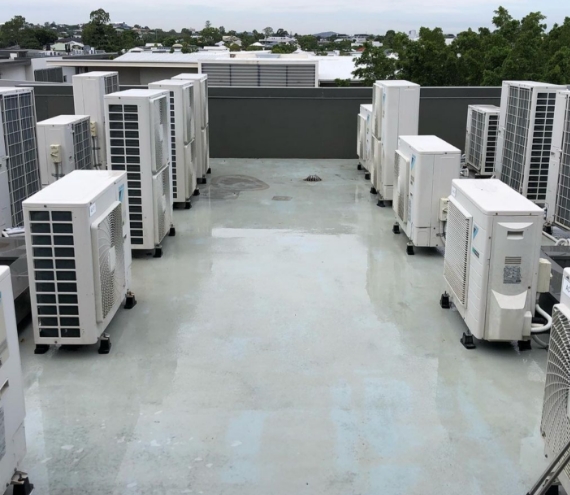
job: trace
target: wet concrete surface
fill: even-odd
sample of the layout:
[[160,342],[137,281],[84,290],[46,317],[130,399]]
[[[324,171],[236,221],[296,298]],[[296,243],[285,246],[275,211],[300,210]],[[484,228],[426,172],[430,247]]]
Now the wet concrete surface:
[[[174,210],[177,236],[165,239],[162,259],[134,259],[133,284],[139,303],[132,311],[120,310],[108,329],[113,345],[110,355],[99,356],[94,346],[76,350],[52,349],[47,355],[35,356],[31,328],[25,329],[21,346],[26,391],[28,455],[23,463],[40,495],[179,494],[283,495],[296,494],[358,495],[523,494],[545,466],[539,429],[547,352],[537,349],[520,354],[514,346],[481,343],[475,351],[467,351],[458,343],[465,326],[457,313],[440,309],[438,302],[443,286],[441,253],[417,248],[415,257],[406,256],[406,237],[392,235],[393,214],[389,208],[380,209],[353,160],[212,160],[213,174],[190,210]],[[323,181],[311,184],[302,179],[316,173]],[[227,176],[246,176],[256,180],[228,180]],[[270,187],[247,189],[260,181]]]

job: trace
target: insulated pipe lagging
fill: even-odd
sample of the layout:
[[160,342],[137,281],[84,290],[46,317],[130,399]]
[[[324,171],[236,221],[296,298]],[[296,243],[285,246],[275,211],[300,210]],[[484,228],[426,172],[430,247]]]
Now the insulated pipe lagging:
[[548,333],[550,332],[552,325],[552,317],[537,304],[535,307],[536,312],[543,316],[547,320],[546,324],[541,326],[535,327],[530,330],[532,335]]

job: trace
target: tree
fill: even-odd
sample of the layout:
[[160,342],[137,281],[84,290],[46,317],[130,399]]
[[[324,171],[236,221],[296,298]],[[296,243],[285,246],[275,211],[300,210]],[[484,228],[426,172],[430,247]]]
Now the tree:
[[293,45],[289,44],[280,44],[273,46],[271,52],[274,53],[283,54],[287,54],[295,52],[297,48]]
[[275,32],[275,36],[280,37],[288,37],[289,35],[289,33],[285,30],[281,28],[280,28]]
[[338,78],[333,82],[335,82],[335,86],[340,87],[350,87],[351,85],[351,79],[344,79]]
[[353,73],[356,79],[361,79],[365,85],[371,85],[378,80],[387,80],[396,78],[396,60],[386,55],[386,50],[382,47],[374,47],[367,42],[364,46],[364,51],[360,57],[356,62],[356,69]]
[[135,31],[129,30],[125,30],[120,35],[120,39],[119,46],[120,44],[120,49],[129,50],[138,46],[140,46],[142,41],[139,35]]
[[84,25],[82,33],[82,39],[83,43],[105,51],[112,52],[120,49],[120,42],[118,33],[115,30],[110,24],[110,17],[108,13],[102,9],[99,9],[90,13],[90,22]]
[[271,27],[267,27],[263,29],[263,32],[266,38],[270,37],[272,36],[274,32],[272,28]]
[[316,37],[309,35],[305,36],[298,36],[296,38],[300,48],[305,51],[314,51],[319,49],[319,45],[318,40]]
[[241,47],[237,44],[235,43],[231,43],[229,47],[230,51],[233,52],[241,51]]
[[3,46],[20,45],[23,38],[26,21],[23,16],[16,16],[5,23],[1,28],[2,38]]

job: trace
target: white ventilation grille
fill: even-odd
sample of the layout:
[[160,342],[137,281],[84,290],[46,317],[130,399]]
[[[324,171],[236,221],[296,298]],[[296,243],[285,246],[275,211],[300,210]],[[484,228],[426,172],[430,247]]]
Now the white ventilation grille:
[[171,224],[170,209],[170,198],[169,175],[169,171],[167,167],[156,178],[157,182],[155,185],[155,195],[157,218],[157,229],[159,242],[164,238]]
[[105,76],[105,94],[109,94],[120,91],[119,83],[119,79],[117,74],[113,75],[111,75]]
[[516,191],[522,193],[526,152],[528,137],[528,133],[531,105],[531,99],[532,95],[530,89],[510,85],[507,100],[507,107],[505,127],[504,146],[502,160],[502,165],[501,180],[507,184]]
[[498,133],[499,108],[495,113],[485,112],[472,108],[470,112],[471,119],[466,142],[466,162],[474,169],[485,175],[492,175],[494,171],[496,149]]
[[170,135],[170,132],[166,131],[169,120],[167,117],[167,100],[164,98],[160,98],[152,101],[154,117],[154,142],[155,158],[152,169],[153,173],[159,170],[168,162],[165,156],[169,149],[168,145],[164,140],[166,136]]
[[[570,382],[570,322],[564,313],[555,305],[553,312],[553,322],[549,345],[548,360],[546,372],[546,379],[541,428],[546,444],[546,450],[552,460],[570,440],[570,421],[568,413]],[[570,465],[567,465],[563,473],[566,478],[570,477]]]
[[316,87],[316,74],[317,68],[316,64],[269,64],[243,64],[231,63],[202,63],[202,73],[207,74],[209,85],[214,87]]
[[561,150],[558,184],[556,207],[556,215],[555,222],[562,226],[570,229],[570,98],[566,98],[566,104]]
[[111,165],[112,170],[127,171],[129,214],[131,237],[131,244],[140,245],[144,243],[142,204],[141,154],[139,139],[138,105],[125,105],[109,104],[109,125]]
[[52,210],[41,211],[30,211],[29,216],[34,270],[30,274],[30,283],[35,287],[38,324],[40,337],[57,338],[81,338],[81,329],[79,313],[72,212],[68,211]]
[[90,128],[90,123],[89,119],[85,119],[74,124],[73,125],[73,139],[75,163],[75,169],[77,170],[92,169],[92,148]]
[[470,241],[471,225],[471,219],[465,216],[455,204],[453,201],[449,201],[444,266],[444,276],[456,296],[463,306],[465,305],[467,296],[467,287],[468,265]]
[[176,132],[175,107],[175,95],[174,91],[170,91],[169,96],[170,131],[171,153],[172,179],[173,183],[172,185],[174,198],[178,200],[177,174],[178,176],[177,159]]
[[22,202],[40,190],[40,180],[37,145],[35,103],[33,99],[33,91],[0,96],[0,109],[2,117],[3,132],[7,157],[7,167],[11,208],[11,214],[12,226],[22,226],[24,219],[23,215]]
[[396,196],[397,194],[396,212],[401,222],[405,224],[408,220],[408,178],[409,162],[400,153],[396,152],[395,154],[394,169],[394,177],[396,184]]
[[[546,200],[550,154],[556,95],[556,89],[549,91],[543,90],[537,94],[535,107],[533,107],[533,90],[510,84],[507,100],[501,179],[505,183],[531,200],[540,203]],[[523,182],[527,165],[528,167],[528,184],[525,192]],[[534,119],[531,118],[534,111]]]
[[124,241],[123,235],[122,204],[118,203],[99,223],[93,226],[96,244],[96,255],[98,259],[98,265],[96,272],[99,278],[96,288],[97,302],[97,321],[102,322],[117,304],[121,302],[124,295],[125,278]]

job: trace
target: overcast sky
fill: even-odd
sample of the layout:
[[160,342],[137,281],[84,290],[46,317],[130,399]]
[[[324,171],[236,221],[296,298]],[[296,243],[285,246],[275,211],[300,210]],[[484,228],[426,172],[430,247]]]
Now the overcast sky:
[[67,0],[0,0],[0,22],[4,22],[15,15],[23,15],[29,22],[40,23],[51,21],[74,24],[88,21],[90,11],[101,7],[110,13],[113,22],[125,21],[129,24],[137,24],[166,29],[180,29],[184,27],[202,28],[206,20],[210,20],[214,26],[224,26],[227,30],[234,29],[238,31],[259,29],[270,26],[276,29],[283,28],[294,33],[307,34],[331,30],[350,34],[365,33],[383,34],[387,29],[406,31],[424,26],[441,27],[447,32],[458,32],[469,27],[489,26],[495,9],[501,4],[506,7],[513,16],[519,18],[534,10],[539,10],[546,15],[549,27],[555,22],[561,23],[566,15],[570,15],[566,6],[568,0],[543,0],[539,3],[525,0],[512,0],[499,3],[495,0],[357,0],[352,2],[345,0],[103,0],[92,2],[74,2]]

